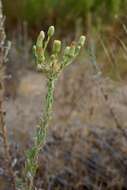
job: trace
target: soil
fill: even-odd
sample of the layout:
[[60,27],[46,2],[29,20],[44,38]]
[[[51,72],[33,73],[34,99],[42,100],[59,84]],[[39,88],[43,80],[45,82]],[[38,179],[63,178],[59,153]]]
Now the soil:
[[[47,140],[46,144],[39,157],[39,168],[35,180],[35,185],[38,190],[90,190],[95,189],[108,190],[127,189],[126,179],[127,173],[127,133],[127,86],[125,82],[114,82],[107,78],[99,79],[98,76],[85,72],[86,67],[82,64],[76,64],[66,70],[56,83],[56,88],[53,112],[53,118],[49,128]],[[40,74],[30,70],[24,70],[20,76],[18,86],[16,89],[16,96],[7,96],[5,102],[6,118],[6,125],[8,129],[10,142],[10,149],[12,157],[12,165],[17,175],[20,175],[24,164],[25,158],[24,153],[26,149],[32,145],[33,140],[32,138],[42,111],[44,108],[44,100],[46,89],[46,78]],[[0,190],[11,190],[10,181],[11,181],[6,166],[4,163],[4,158],[1,153],[0,160]],[[112,109],[114,114],[117,119],[118,124],[111,113],[110,109]],[[108,101],[105,101],[104,95],[108,96]]]

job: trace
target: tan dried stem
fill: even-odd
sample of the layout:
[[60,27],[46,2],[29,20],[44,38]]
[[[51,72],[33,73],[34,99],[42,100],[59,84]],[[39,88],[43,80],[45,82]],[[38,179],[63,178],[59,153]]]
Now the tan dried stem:
[[11,166],[11,159],[9,151],[9,145],[7,131],[5,124],[5,118],[4,120],[5,112],[3,110],[4,92],[4,82],[5,68],[4,64],[6,55],[5,45],[6,33],[5,35],[4,25],[4,21],[5,19],[3,15],[2,8],[2,1],[0,0],[0,129],[2,134],[3,142],[4,151],[6,162],[7,168],[8,166],[9,173],[12,178],[13,182],[13,189],[16,190],[15,182],[15,178],[14,173]]

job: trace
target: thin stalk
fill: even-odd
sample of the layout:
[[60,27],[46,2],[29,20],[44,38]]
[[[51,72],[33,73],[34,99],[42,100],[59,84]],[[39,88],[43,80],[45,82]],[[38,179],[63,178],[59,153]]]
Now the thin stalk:
[[48,82],[47,84],[48,88],[46,97],[45,112],[43,118],[41,118],[41,120],[36,132],[35,138],[34,147],[31,148],[28,152],[27,157],[26,170],[27,182],[28,186],[28,190],[33,190],[34,182],[34,177],[35,177],[38,166],[38,160],[39,154],[44,145],[46,141],[48,125],[51,118],[52,107],[53,105],[54,84],[55,80],[53,76],[49,78],[48,77]]
[[48,38],[46,42],[45,41],[44,49],[44,53],[46,49],[50,40],[50,39],[49,35]]
[[[3,142],[4,152],[5,156],[5,160],[9,173],[12,178],[12,185],[14,190],[16,190],[15,177],[13,170],[11,166],[11,157],[9,152],[9,148],[8,137],[7,131],[4,120],[4,113],[1,109],[0,114],[0,126],[2,134]],[[0,108],[2,107],[2,103],[0,100]]]
[[[4,18],[2,10],[2,1],[0,0],[0,129],[2,134],[3,142],[4,151],[6,164],[10,175],[12,177],[12,181],[13,189],[16,190],[15,180],[15,176],[13,170],[11,166],[11,157],[9,151],[9,146],[7,130],[5,124],[5,114],[3,110],[4,93],[4,74],[5,76],[4,62],[6,61],[5,58],[7,57],[8,51],[5,51],[5,44],[6,36],[4,28]],[[6,48],[9,50],[9,47]]]

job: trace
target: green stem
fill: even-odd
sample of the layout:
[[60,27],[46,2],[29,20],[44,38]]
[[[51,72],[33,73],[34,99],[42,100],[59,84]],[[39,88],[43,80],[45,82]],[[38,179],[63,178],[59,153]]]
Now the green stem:
[[46,42],[45,41],[44,49],[44,53],[48,45],[50,39],[49,35],[48,38]]
[[35,138],[34,145],[30,150],[28,150],[27,154],[26,171],[26,175],[28,187],[27,190],[31,190],[33,189],[34,181],[34,177],[35,177],[38,166],[38,160],[39,154],[41,150],[45,143],[47,135],[47,131],[49,122],[51,117],[51,113],[53,104],[54,84],[55,80],[53,76],[51,76],[50,78],[49,76],[47,87],[48,85],[48,91],[46,96],[46,100],[45,111],[43,118],[41,118],[41,120],[36,132]]
[[41,120],[39,127],[37,131],[36,138],[36,146],[40,149],[42,148],[42,144],[44,145],[46,139],[48,126],[49,122],[51,118],[51,115],[53,103],[54,85],[55,79],[52,77],[51,76],[48,80],[48,85],[47,83],[48,89],[48,91],[46,96],[46,100],[45,111],[43,118]]

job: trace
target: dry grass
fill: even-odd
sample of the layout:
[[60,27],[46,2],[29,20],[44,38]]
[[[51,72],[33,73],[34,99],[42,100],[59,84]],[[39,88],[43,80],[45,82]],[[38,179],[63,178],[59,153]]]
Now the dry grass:
[[[57,90],[55,94],[54,118],[50,127],[47,142],[39,158],[39,167],[36,178],[36,186],[41,189],[50,190],[77,190],[88,189],[92,190],[96,189],[107,190],[116,190],[127,189],[126,180],[127,160],[126,162],[127,153],[126,148],[127,144],[126,133],[127,121],[126,123],[127,113],[127,100],[126,71],[124,77],[121,73],[122,80],[113,81],[112,79],[103,77],[101,80],[99,80],[90,63],[91,63],[88,54],[86,59],[77,60],[77,63],[65,70],[57,84]],[[14,163],[13,168],[20,175],[21,168],[24,166],[24,150],[32,145],[31,135],[33,134],[33,129],[38,120],[41,110],[41,94],[45,94],[45,81],[43,77],[29,69],[19,66],[14,73],[18,82],[16,86],[16,94],[12,99],[11,95],[5,103],[8,113],[6,117],[7,125],[10,131],[11,151]],[[107,58],[104,52],[101,50],[100,55],[97,51],[97,58],[96,62],[100,65],[104,74],[110,73],[110,63],[107,67]],[[12,190],[8,188],[9,179],[1,160],[1,169],[3,169],[3,174],[1,175],[2,183],[5,179],[5,185],[2,190]],[[109,105],[113,108],[114,113],[124,131],[119,130],[110,112]],[[101,86],[108,97],[108,105],[105,100],[100,88]],[[10,61],[13,63],[15,59],[15,52],[14,50]],[[121,51],[118,47],[118,63],[121,56]],[[21,55],[22,59],[17,60],[25,63],[24,59]],[[126,67],[122,59],[122,64]],[[43,86],[42,90],[39,86]],[[16,55],[19,56],[19,51]],[[31,96],[28,95],[30,91]]]

